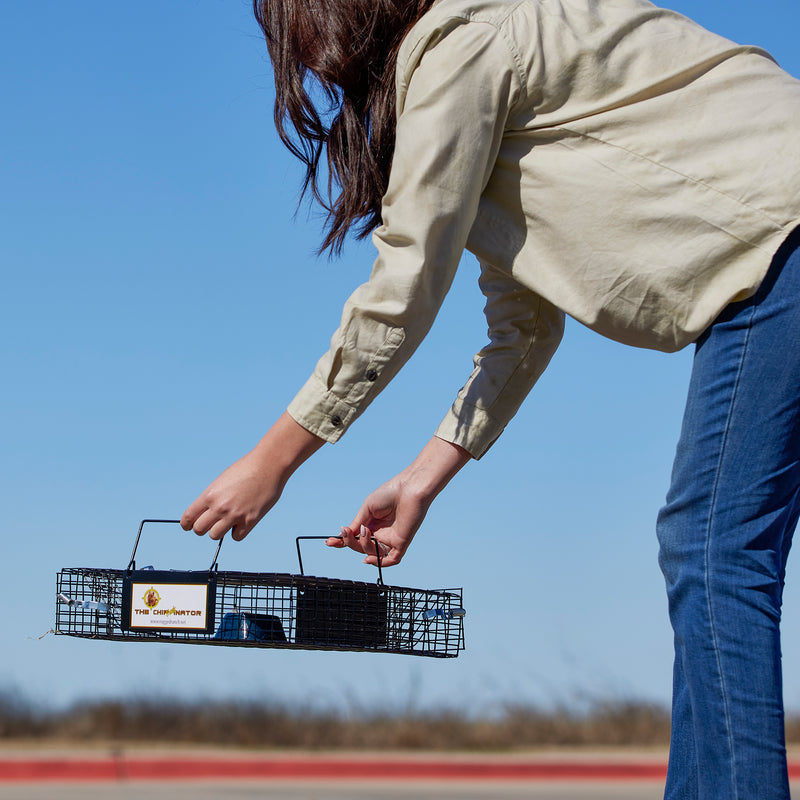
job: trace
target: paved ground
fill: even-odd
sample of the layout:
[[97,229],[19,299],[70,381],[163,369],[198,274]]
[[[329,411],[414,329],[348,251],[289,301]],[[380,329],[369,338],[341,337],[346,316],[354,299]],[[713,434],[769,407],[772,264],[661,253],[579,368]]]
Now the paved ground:
[[520,783],[404,782],[400,785],[376,782],[364,783],[338,782],[334,785],[260,782],[244,783],[144,783],[140,782],[121,784],[0,784],[0,800],[227,800],[365,800],[501,800],[661,800],[662,786],[654,782],[606,782],[598,783],[558,781]]

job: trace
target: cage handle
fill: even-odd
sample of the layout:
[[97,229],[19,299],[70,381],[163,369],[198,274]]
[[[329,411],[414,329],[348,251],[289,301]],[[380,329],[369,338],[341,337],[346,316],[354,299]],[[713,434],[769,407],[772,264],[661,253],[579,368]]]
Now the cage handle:
[[[134,546],[126,572],[131,573],[135,568],[135,556],[138,546],[144,525],[147,523],[157,523],[180,524],[180,520],[168,519],[143,519],[140,524]],[[224,538],[224,537],[219,540],[209,572],[212,573],[218,569],[218,558]]]
[[[304,577],[304,572],[301,554],[300,544],[300,540],[326,540],[330,538],[344,539],[342,535],[331,536],[321,535],[310,535],[306,536],[296,536],[296,545],[299,565],[300,575]],[[381,560],[379,543],[373,535],[371,539],[375,545],[378,573],[377,585],[384,586],[382,574]]]

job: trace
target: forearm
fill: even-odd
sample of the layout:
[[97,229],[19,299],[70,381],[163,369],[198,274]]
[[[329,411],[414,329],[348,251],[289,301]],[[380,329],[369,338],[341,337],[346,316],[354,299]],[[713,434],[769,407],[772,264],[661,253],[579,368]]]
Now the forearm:
[[459,471],[471,458],[470,454],[462,447],[434,435],[410,465],[397,476],[397,480],[401,482],[405,490],[419,499],[427,507]]
[[481,267],[480,287],[486,298],[485,313],[491,339],[474,358],[475,368],[436,432],[441,437],[466,448],[474,458],[481,458],[504,429],[547,366],[561,339],[564,327],[564,313],[502,271],[484,263]]
[[271,469],[276,470],[282,475],[285,482],[295,470],[324,444],[325,440],[307,430],[290,416],[288,412],[284,412],[253,449],[252,453],[262,462],[270,465]]

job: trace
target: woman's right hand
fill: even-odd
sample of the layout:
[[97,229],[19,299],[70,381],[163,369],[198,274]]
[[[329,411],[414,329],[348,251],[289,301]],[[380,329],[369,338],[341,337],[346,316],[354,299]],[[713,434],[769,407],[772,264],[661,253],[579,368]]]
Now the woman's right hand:
[[187,508],[181,519],[181,526],[187,530],[193,529],[198,535],[208,534],[211,539],[218,540],[230,529],[234,541],[243,539],[278,500],[281,494],[287,478],[275,473],[256,448],[230,466],[202,492],[200,496]]
[[325,442],[298,424],[285,412],[253,450],[230,466],[193,501],[183,514],[180,525],[186,530],[193,530],[199,535],[208,534],[211,539],[220,540],[229,529],[235,541],[242,540],[273,506],[280,497],[286,483],[297,467]]

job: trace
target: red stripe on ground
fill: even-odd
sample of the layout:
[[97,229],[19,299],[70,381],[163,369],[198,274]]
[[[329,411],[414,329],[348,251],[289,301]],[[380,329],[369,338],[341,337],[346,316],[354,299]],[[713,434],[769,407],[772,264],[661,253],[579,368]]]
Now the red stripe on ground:
[[28,759],[0,760],[0,781],[84,781],[254,779],[269,780],[437,780],[663,780],[667,771],[663,762],[543,761],[539,762],[483,761],[376,760],[304,759],[236,759],[144,758],[128,757],[123,758],[71,759]]
[[[216,779],[273,780],[465,780],[508,780],[527,781],[550,780],[606,780],[611,781],[644,780],[662,781],[667,773],[663,761],[544,760],[540,761],[478,760],[473,761],[393,759],[384,761],[372,758],[362,760],[320,758],[274,759],[240,759],[152,758],[134,757],[7,759],[0,760],[0,782],[74,781],[105,782],[132,780],[212,780]],[[800,763],[791,763],[788,770],[791,778],[800,778]]]

